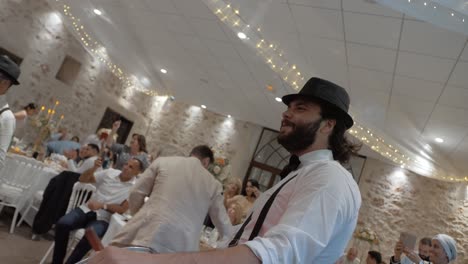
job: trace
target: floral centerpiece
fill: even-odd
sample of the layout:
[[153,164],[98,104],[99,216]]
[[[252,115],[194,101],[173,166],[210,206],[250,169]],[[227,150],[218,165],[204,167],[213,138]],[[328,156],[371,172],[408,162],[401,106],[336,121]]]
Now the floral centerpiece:
[[218,179],[222,181],[221,176],[222,175],[225,168],[226,167],[229,165],[229,160],[225,158],[221,157],[215,157],[214,161],[208,168],[209,171]]
[[364,227],[357,229],[354,234],[354,237],[357,239],[369,242],[371,244],[379,245],[379,239],[377,234],[372,230],[368,228]]

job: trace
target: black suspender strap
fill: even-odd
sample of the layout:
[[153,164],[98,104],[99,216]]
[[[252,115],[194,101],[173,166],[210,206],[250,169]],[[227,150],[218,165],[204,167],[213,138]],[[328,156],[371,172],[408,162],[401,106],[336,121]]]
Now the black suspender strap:
[[9,109],[11,108],[7,107],[0,110],[0,115],[4,112],[8,110],[11,110]]
[[[252,240],[256,237],[257,237],[259,233],[267,215],[270,208],[273,202],[280,191],[287,183],[297,176],[297,174],[296,174],[282,184],[269,198],[263,207],[255,224],[250,236],[248,240]],[[239,230],[229,244],[229,247],[236,246],[244,231],[244,230],[247,225],[251,220],[253,211],[245,221]]]

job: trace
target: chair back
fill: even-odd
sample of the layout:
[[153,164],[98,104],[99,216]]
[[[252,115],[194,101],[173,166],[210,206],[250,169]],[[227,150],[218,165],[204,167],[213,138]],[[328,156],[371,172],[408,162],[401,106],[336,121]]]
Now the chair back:
[[94,185],[87,183],[76,182],[73,187],[72,193],[70,197],[69,203],[67,209],[67,213],[74,209],[75,208],[80,206],[86,203],[94,192],[95,192],[96,188]]
[[38,179],[36,174],[42,169],[41,165],[33,162],[28,162],[27,160],[14,158],[7,156],[5,160],[5,166],[0,173],[0,181],[10,186],[24,190],[28,190],[30,187],[36,183]]

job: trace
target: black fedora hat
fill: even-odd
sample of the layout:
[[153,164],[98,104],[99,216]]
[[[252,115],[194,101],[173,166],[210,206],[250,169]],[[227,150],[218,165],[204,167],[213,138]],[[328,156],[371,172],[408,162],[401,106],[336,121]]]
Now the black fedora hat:
[[11,80],[14,85],[18,85],[19,83],[17,79],[19,78],[20,73],[20,69],[16,63],[6,56],[2,55],[4,56],[0,56],[0,71],[1,71],[7,75]]
[[299,93],[286,95],[282,97],[282,101],[287,105],[292,101],[299,98],[315,98],[329,103],[337,108],[341,113],[343,117],[345,125],[347,129],[351,128],[353,126],[354,122],[352,118],[348,113],[350,101],[349,95],[344,88],[338,85],[326,80],[315,77],[310,78]]

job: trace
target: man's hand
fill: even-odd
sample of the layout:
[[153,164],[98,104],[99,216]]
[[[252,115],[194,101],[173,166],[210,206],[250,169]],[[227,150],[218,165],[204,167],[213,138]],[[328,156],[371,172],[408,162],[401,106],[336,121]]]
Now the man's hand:
[[401,256],[403,252],[403,243],[402,241],[398,241],[395,246],[394,251],[394,259],[395,261],[399,261],[401,260]]
[[412,262],[416,263],[420,263],[422,260],[417,253],[407,248],[403,248],[403,253],[405,253],[405,254]]
[[94,163],[94,168],[97,169],[101,167],[102,167],[102,158],[100,157],[96,159]]
[[94,200],[90,200],[87,205],[90,210],[95,211],[96,211],[103,208],[104,204],[100,202]]
[[119,129],[121,124],[121,120],[118,120],[114,122],[112,126],[112,131],[114,131],[114,132],[118,130]]
[[151,259],[151,255],[146,253],[142,253],[134,252],[128,250],[109,246],[111,247],[106,247],[103,251],[97,252],[97,254],[92,257],[88,263],[91,264],[128,264],[132,263],[147,264],[154,264],[158,263]]

